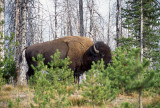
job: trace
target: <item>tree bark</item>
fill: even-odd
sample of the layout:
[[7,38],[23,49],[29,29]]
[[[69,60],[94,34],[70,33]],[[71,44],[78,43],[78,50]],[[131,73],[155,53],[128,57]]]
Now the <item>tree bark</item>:
[[58,31],[57,22],[57,0],[55,0],[55,40],[57,37],[57,29]]
[[[32,37],[28,39],[32,39],[29,41],[32,41],[28,44],[26,45],[29,46],[34,44],[35,37],[34,39],[35,34],[34,33],[34,29],[33,20],[31,19],[28,21],[29,25],[29,30],[31,35],[29,36]],[[28,14],[29,19],[30,18],[33,18],[32,14]]]
[[0,47],[0,61],[3,61],[4,55],[4,43],[3,45],[4,39],[4,1],[2,0],[0,2],[0,6],[2,9],[2,11],[0,13],[0,23],[1,21],[0,30],[1,33],[0,34],[0,43],[2,43]]
[[94,13],[94,2],[95,1],[91,0],[91,4],[88,0],[87,3],[90,14],[90,26],[89,37],[91,38],[92,36],[94,43],[96,41],[96,37],[95,34],[96,36],[94,25],[94,17],[93,19]]
[[[121,22],[120,18],[121,14],[121,4],[120,0],[117,0],[117,7],[116,20],[116,37],[118,41],[121,35],[120,31],[121,32],[120,28],[121,30],[121,23],[119,22]],[[117,40],[117,47],[119,47],[119,44]]]
[[80,36],[84,36],[84,30],[83,17],[83,0],[79,0],[79,9],[80,23]]
[[93,28],[92,30],[93,26],[93,0],[92,1],[91,7],[89,7],[90,13],[90,33],[92,33]]
[[110,38],[110,1],[112,0],[109,0],[109,10],[108,23],[108,32],[107,39],[107,43],[109,46]]
[[[141,49],[140,54],[140,59],[142,64],[143,60],[143,7],[142,0],[141,1],[141,8],[140,12],[141,10],[140,21],[140,47]],[[142,101],[142,90],[140,90],[139,93],[139,108],[143,108]]]
[[142,101],[142,90],[139,90],[139,108],[143,108]]
[[[129,29],[127,29],[127,37],[130,38]],[[130,10],[130,7],[128,2],[127,5],[127,9]],[[129,28],[129,23],[128,26]],[[127,0],[129,1],[131,0]]]
[[140,43],[141,53],[140,55],[141,59],[141,63],[143,60],[143,9],[142,0],[141,1],[141,10],[140,23]]
[[67,0],[67,11],[68,15],[67,20],[68,18],[67,23],[67,35],[69,36],[73,36],[72,28],[71,19],[70,11],[69,0]]
[[42,41],[41,28],[40,22],[41,24],[40,19],[40,5],[39,7],[40,3],[39,0],[38,1],[38,43],[41,43]]
[[15,34],[16,42],[18,42],[19,43],[17,47],[16,45],[16,52],[15,50],[16,54],[16,64],[17,76],[17,80],[18,80],[20,69],[19,62],[20,50],[20,5],[19,0],[16,0],[16,12],[15,25]]
[[20,17],[22,17],[20,23],[21,21],[21,28],[22,26],[21,31],[21,47],[22,57],[22,61],[20,65],[20,72],[18,80],[18,83],[16,84],[21,85],[26,85],[26,74],[25,70],[26,66],[25,68],[26,63],[25,59],[25,55],[24,51],[23,51],[26,46],[26,12],[27,0],[21,0],[21,4],[22,8],[21,6],[21,12],[22,12]]

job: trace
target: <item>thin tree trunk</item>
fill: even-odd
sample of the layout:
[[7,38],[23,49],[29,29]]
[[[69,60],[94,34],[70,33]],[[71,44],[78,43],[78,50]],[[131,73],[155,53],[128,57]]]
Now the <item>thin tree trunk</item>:
[[22,57],[22,61],[20,65],[20,73],[18,81],[18,85],[26,85],[26,74],[25,70],[26,66],[25,68],[26,63],[25,60],[25,55],[24,51],[23,51],[26,46],[26,12],[27,0],[23,0],[21,1],[22,5],[21,10],[22,11],[21,16],[22,17],[21,24],[22,24],[21,27],[22,27],[21,30],[21,47]]
[[[31,41],[29,45],[28,43],[29,46],[34,44],[34,36],[33,23],[32,19],[31,19],[27,22],[29,23],[29,28],[31,33],[30,37],[31,35]],[[32,16],[32,15],[28,14],[29,18],[34,18]]]
[[68,36],[72,36],[73,34],[72,30],[71,17],[70,13],[69,0],[67,0],[67,7],[68,13],[67,11],[68,15],[68,16],[67,20],[68,18],[67,25],[67,34]]
[[142,101],[142,90],[139,90],[139,108],[143,108]]
[[[121,33],[120,34],[121,29],[120,31],[120,24],[121,26],[120,21],[121,21],[120,18],[120,13],[121,7],[120,0],[117,0],[117,7],[116,20],[116,38],[118,39],[116,40],[119,40]],[[119,45],[118,41],[117,42],[117,47],[119,47]]]
[[[129,29],[127,29],[127,37],[130,38]],[[130,7],[128,2],[127,5],[128,10],[130,10]],[[129,28],[129,23],[128,26]],[[128,0],[128,1],[129,1],[130,0]]]
[[[66,30],[66,27],[65,24],[63,24],[63,34],[65,36],[66,34],[68,34],[67,30]],[[61,18],[62,22],[64,17],[66,16],[63,14],[63,17]],[[65,21],[64,21],[65,22]],[[66,32],[67,32],[67,33]]]
[[20,5],[19,0],[16,0],[16,13],[15,26],[15,34],[16,42],[18,42],[19,44],[17,47],[16,45],[16,63],[17,77],[17,81],[18,79],[20,70],[19,61],[20,51]]
[[[91,6],[89,7],[90,15],[90,30],[89,34],[90,32],[90,37],[92,37],[94,42],[96,41],[96,35],[94,25],[94,18],[93,20],[94,12],[94,2],[95,1],[91,0],[92,2],[91,1]],[[89,4],[88,3],[88,5],[89,5]]]
[[[0,2],[0,6],[2,9],[1,13],[0,14],[0,23],[1,21],[0,29],[0,33],[1,31],[0,36],[0,43],[3,43],[4,41],[4,1],[1,0]],[[3,61],[4,55],[4,44],[1,44],[0,49],[1,49],[0,54],[0,60]]]
[[141,63],[143,60],[143,11],[142,0],[141,1],[141,11],[140,22],[141,20],[140,25],[140,43],[141,53],[141,57],[140,55],[141,59]]
[[39,3],[40,5],[39,0],[38,1],[38,43],[41,43],[42,39],[41,40],[42,35],[41,37],[41,32],[40,19],[40,8]]
[[83,0],[79,0],[79,9],[80,23],[80,36],[84,36],[84,30],[83,17]]
[[57,37],[57,28],[58,30],[57,23],[57,0],[55,0],[55,40]]
[[92,2],[91,6],[89,10],[90,10],[90,33],[92,33],[93,23],[93,0],[92,1]]
[[119,15],[119,23],[120,33],[120,37],[122,37],[122,20],[121,13],[121,9],[122,5],[121,7],[122,3],[121,5],[122,0],[120,0],[119,3],[120,4],[119,7],[119,12],[120,10]]
[[[140,49],[141,47],[140,58],[141,62],[143,62],[143,7],[142,0],[141,1],[141,9],[140,22]],[[142,101],[142,90],[140,90],[139,93],[139,104],[140,108],[143,108]]]
[[[86,17],[86,18],[85,23],[86,21],[85,26],[85,30],[84,28],[85,32],[85,38],[87,36],[87,32],[88,24],[88,18]],[[87,13],[86,13],[86,16],[89,14]]]
[[109,46],[110,38],[110,1],[112,0],[109,0],[109,10],[108,23],[108,32],[107,39],[107,43]]
[[54,33],[53,35],[54,29],[52,24],[53,22],[52,21],[52,17],[50,13],[49,14],[50,23],[49,32],[49,38],[52,34],[53,40],[55,38]]

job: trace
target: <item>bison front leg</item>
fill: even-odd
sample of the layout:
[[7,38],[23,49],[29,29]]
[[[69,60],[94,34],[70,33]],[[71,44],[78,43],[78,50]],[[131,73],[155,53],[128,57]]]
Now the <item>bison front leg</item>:
[[74,82],[76,85],[79,81],[79,77],[78,73],[74,73]]
[[79,88],[79,83],[80,73],[76,72],[74,74],[74,83],[77,84],[78,84],[78,90]]

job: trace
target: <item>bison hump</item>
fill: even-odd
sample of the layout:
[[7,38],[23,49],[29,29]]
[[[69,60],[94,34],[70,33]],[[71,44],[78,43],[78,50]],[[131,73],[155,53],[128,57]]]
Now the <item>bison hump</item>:
[[85,37],[75,36],[68,36],[68,38],[64,39],[64,42],[67,43],[67,44],[69,48],[68,53],[68,55],[73,63],[74,61],[76,66],[78,65],[81,65],[82,61],[83,55],[88,49],[90,47],[94,44],[93,43],[91,39]]

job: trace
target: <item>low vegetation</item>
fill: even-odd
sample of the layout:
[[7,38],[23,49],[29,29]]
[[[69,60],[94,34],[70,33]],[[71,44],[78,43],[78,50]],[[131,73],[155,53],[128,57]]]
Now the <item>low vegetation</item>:
[[[159,80],[157,78],[157,74],[156,70],[149,69],[150,63],[145,57],[142,64],[139,60],[139,49],[133,48],[129,50],[122,48],[118,48],[113,54],[113,63],[108,65],[108,68],[105,68],[103,60],[99,61],[96,63],[93,62],[91,69],[87,72],[85,72],[86,76],[86,80],[83,80],[79,87],[74,83],[73,72],[69,67],[70,63],[69,58],[62,60],[60,58],[60,53],[57,49],[57,53],[52,57],[53,60],[48,64],[53,68],[49,68],[43,63],[44,59],[41,54],[36,57],[32,59],[38,63],[37,67],[32,66],[35,72],[34,76],[30,78],[28,87],[18,86],[14,87],[10,85],[6,85],[2,74],[0,74],[0,80],[1,80],[0,84],[1,89],[0,94],[0,106],[3,106],[11,108],[21,108],[25,106],[33,108],[38,107],[42,108],[51,107],[58,107],[56,108],[65,107],[76,107],[80,106],[85,107],[104,107],[133,108],[138,107],[138,95],[139,89],[143,91],[143,99],[144,97],[143,106],[150,108],[158,108],[160,105],[160,100],[159,91],[160,89],[156,89],[158,85],[157,84]],[[138,74],[140,78],[138,80]]]

